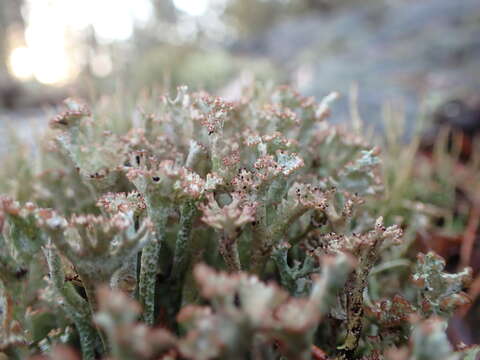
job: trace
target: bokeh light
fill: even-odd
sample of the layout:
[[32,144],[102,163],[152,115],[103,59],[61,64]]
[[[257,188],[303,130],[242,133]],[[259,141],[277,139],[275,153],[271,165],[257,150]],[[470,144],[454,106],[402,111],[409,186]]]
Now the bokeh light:
[[[85,30],[89,28],[93,29],[97,42],[108,43],[128,40],[132,35],[136,24],[146,24],[152,16],[153,10],[151,0],[25,0],[25,44],[14,44],[9,57],[9,68],[11,73],[20,80],[29,80],[33,77],[41,83],[53,85],[61,85],[75,78],[80,70],[82,64],[80,59],[85,58],[82,47],[76,46],[83,37],[87,36]],[[96,54],[92,59],[91,69],[94,75],[101,77],[108,75],[112,71],[113,65],[111,60],[107,54]]]
[[192,16],[200,16],[204,14],[207,10],[209,5],[209,0],[174,0],[173,2],[176,8]]
[[19,79],[24,80],[30,79],[33,74],[33,60],[31,55],[31,51],[25,47],[18,47],[13,50],[10,55],[9,60],[9,69],[12,74]]

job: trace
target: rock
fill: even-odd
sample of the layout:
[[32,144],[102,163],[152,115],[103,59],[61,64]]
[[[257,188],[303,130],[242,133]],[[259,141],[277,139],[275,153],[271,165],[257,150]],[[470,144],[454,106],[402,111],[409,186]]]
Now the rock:
[[320,97],[333,90],[339,91],[345,95],[334,110],[342,119],[348,117],[348,93],[352,84],[358,84],[359,92],[358,103],[361,117],[369,123],[379,126],[382,116],[382,108],[385,103],[392,101],[405,111],[407,119],[407,127],[411,130],[418,118],[423,104],[433,99],[438,105],[458,90],[470,93],[480,93],[480,0],[439,0],[399,1],[365,2],[327,14],[316,13],[291,19],[274,27],[256,39],[239,44],[234,48],[240,53],[270,58],[291,75],[290,80],[298,85],[301,92]]

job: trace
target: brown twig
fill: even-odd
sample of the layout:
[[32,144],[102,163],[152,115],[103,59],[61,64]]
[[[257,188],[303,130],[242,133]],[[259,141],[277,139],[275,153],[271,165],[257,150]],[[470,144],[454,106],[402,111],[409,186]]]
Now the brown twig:
[[461,246],[460,253],[460,266],[463,268],[470,264],[472,250],[473,250],[477,229],[480,223],[480,205],[478,202],[474,202],[469,218],[467,226]]
[[328,360],[328,357],[326,353],[318,347],[314,345],[312,345],[311,350],[312,358],[315,360]]

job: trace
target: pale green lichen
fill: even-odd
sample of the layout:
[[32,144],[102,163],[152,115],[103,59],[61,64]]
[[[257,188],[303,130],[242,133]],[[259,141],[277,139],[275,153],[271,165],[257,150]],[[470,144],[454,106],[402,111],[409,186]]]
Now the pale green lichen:
[[[104,357],[116,359],[309,359],[320,354],[331,359],[387,358],[393,346],[408,359],[469,358],[474,350],[456,353],[445,338],[443,323],[466,298],[462,290],[470,273],[444,274],[444,261],[434,254],[421,255],[411,277],[420,288],[414,289],[407,275],[411,263],[396,248],[402,239],[402,228],[389,222],[386,226],[378,209],[392,211],[385,199],[379,148],[367,144],[356,132],[328,124],[329,104],[339,95],[333,92],[319,103],[301,96],[287,87],[249,89],[237,103],[202,93],[191,94],[182,86],[174,99],[166,96],[148,105],[152,113],[123,114],[128,121],[119,124],[109,121],[75,100],[67,100],[67,111],[52,120],[54,144],[44,155],[42,174],[34,179],[30,202],[23,205],[6,196],[1,199],[0,226],[0,266],[2,321],[0,350],[15,360],[55,351],[60,344],[78,349],[86,360]],[[378,282],[390,280],[394,285],[382,288]]]

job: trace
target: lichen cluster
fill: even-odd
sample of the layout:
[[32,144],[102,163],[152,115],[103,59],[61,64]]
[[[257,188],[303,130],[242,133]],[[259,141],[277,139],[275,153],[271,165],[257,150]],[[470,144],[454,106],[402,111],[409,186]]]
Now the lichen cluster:
[[301,96],[286,86],[273,89],[249,88],[237,103],[202,93],[189,94],[185,88],[179,88],[175,98],[163,97],[148,104],[149,110],[123,114],[123,127],[113,117],[97,114],[78,101],[67,100],[67,110],[51,120],[52,140],[48,145],[50,161],[32,176],[28,203],[3,196],[0,203],[1,352],[10,358],[21,359],[36,355],[54,359],[74,359],[76,350],[85,359],[382,359],[474,359],[477,348],[454,350],[444,335],[446,322],[456,309],[469,301],[462,291],[470,280],[470,268],[456,274],[444,273],[444,260],[434,253],[421,254],[411,263],[403,251],[395,251],[403,239],[402,226],[386,224],[374,204],[385,198],[379,149],[366,143],[356,132],[328,124],[329,106],[338,94],[332,93],[319,102]]

